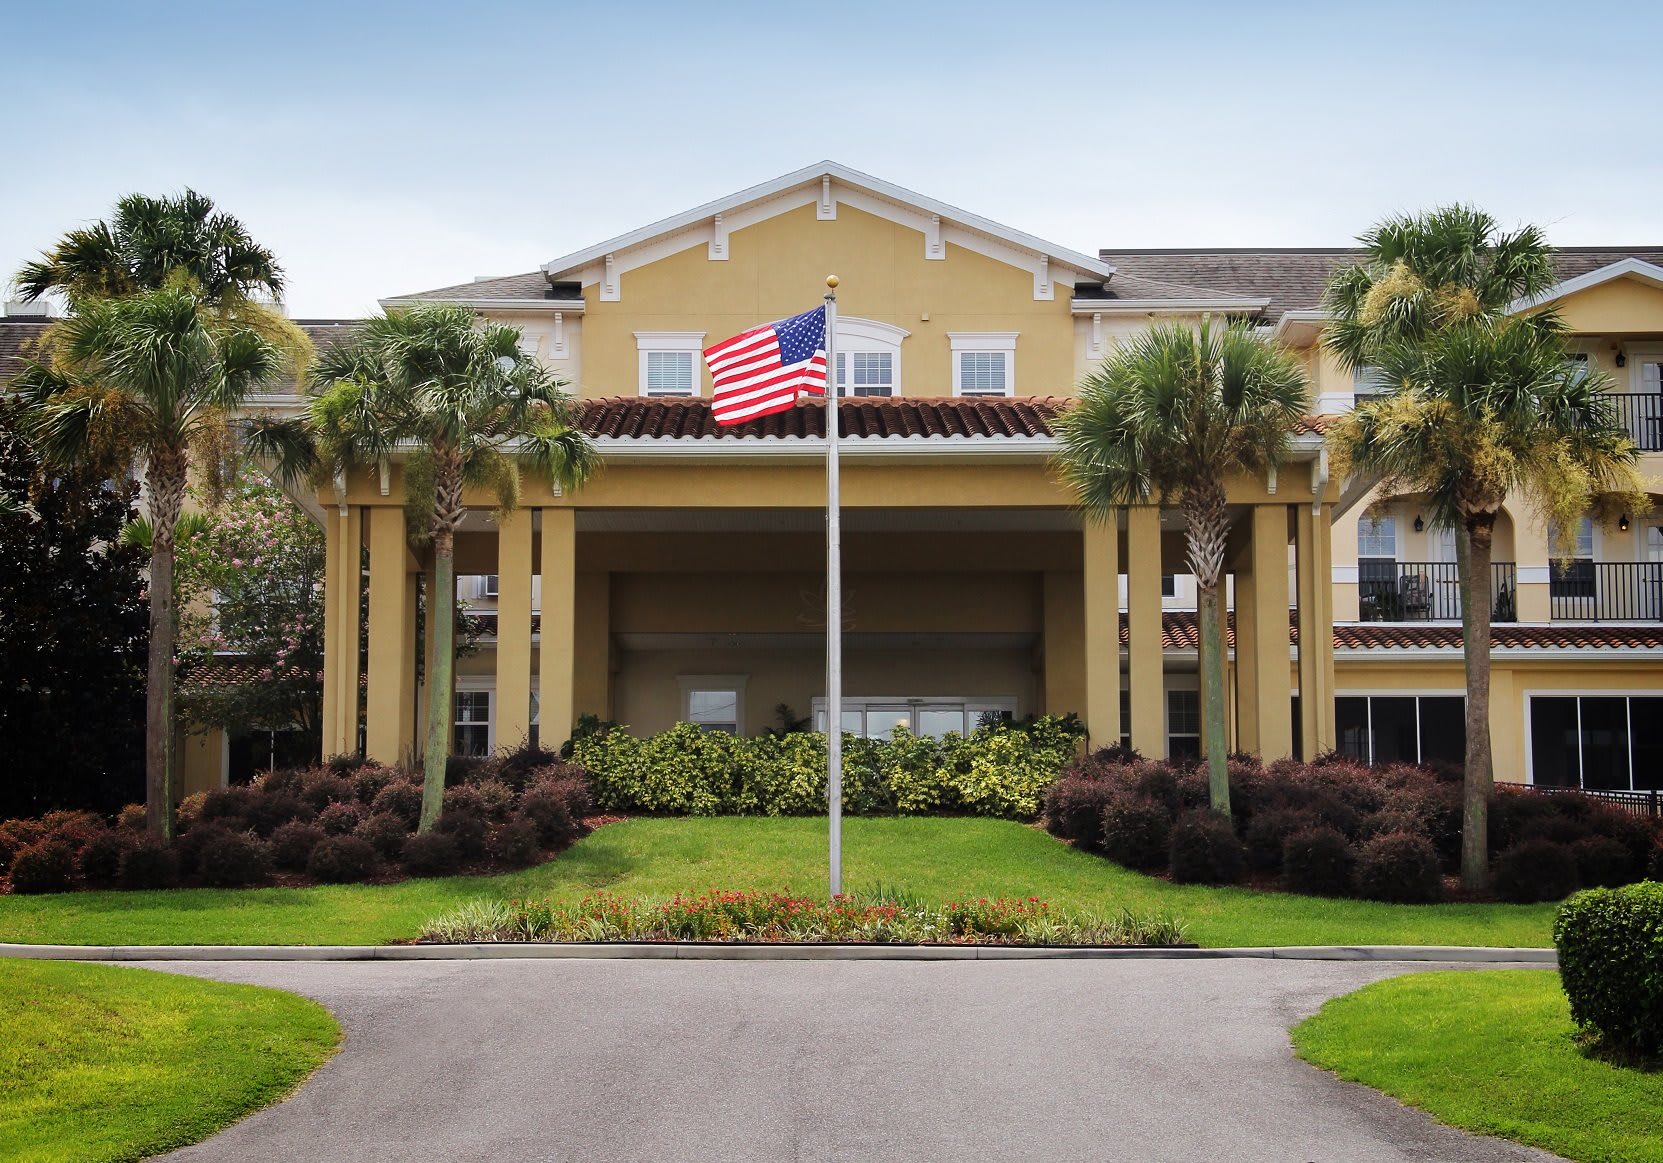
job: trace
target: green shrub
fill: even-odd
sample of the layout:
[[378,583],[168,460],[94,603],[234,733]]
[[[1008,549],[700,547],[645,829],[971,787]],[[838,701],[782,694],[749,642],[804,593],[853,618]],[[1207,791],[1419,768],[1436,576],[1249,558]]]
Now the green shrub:
[[328,836],[314,847],[307,863],[307,874],[314,879],[326,883],[354,883],[369,879],[377,871],[378,861],[375,849],[366,841],[356,836]]
[[13,893],[24,894],[53,893],[67,891],[71,886],[75,870],[75,852],[67,843],[53,839],[44,839],[24,847],[13,856],[11,864],[11,884]]
[[118,880],[122,888],[134,890],[145,890],[171,887],[177,882],[179,874],[179,862],[177,854],[163,842],[151,835],[140,836],[122,855],[118,873]]
[[1503,899],[1515,903],[1530,903],[1563,899],[1577,888],[1577,871],[1574,856],[1568,846],[1539,837],[1525,838],[1501,853],[1495,860],[1493,881],[1496,893]]
[[1357,856],[1355,882],[1358,895],[1365,898],[1400,903],[1431,903],[1443,899],[1444,887],[1438,854],[1429,839],[1413,832],[1400,831],[1376,836],[1365,843]]
[[1553,934],[1558,953],[1560,976],[1575,1021],[1614,1050],[1654,1058],[1663,1054],[1663,884],[1651,882],[1612,889],[1596,889],[1576,894],[1558,911]]
[[1244,853],[1230,821],[1203,808],[1182,815],[1172,827],[1169,845],[1170,875],[1178,883],[1229,884],[1239,881],[1244,871]]
[[1357,855],[1344,835],[1334,828],[1321,823],[1290,835],[1285,842],[1282,862],[1284,883],[1292,891],[1304,894],[1327,896],[1343,896],[1351,893]]
[[1168,862],[1172,820],[1168,807],[1143,796],[1118,796],[1104,809],[1101,828],[1103,852],[1110,858],[1131,868],[1142,870],[1158,869]]

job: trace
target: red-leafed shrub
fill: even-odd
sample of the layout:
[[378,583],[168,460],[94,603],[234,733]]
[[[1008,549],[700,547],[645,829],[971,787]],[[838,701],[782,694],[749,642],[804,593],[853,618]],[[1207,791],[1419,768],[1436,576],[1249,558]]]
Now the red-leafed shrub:
[[377,872],[379,861],[375,849],[366,841],[356,836],[328,836],[314,847],[308,860],[307,874],[322,883],[358,883],[370,878]]
[[1356,855],[1346,837],[1334,828],[1319,824],[1290,835],[1285,842],[1282,863],[1284,882],[1293,891],[1312,895],[1343,896],[1351,893]]
[[309,772],[301,779],[300,796],[315,812],[320,813],[332,804],[357,800],[352,783],[345,778],[325,768]]
[[1255,813],[1245,829],[1244,842],[1245,856],[1248,866],[1258,872],[1279,873],[1282,869],[1285,844],[1289,836],[1318,824],[1317,818],[1309,812],[1285,807],[1269,807]]
[[300,872],[305,870],[313,848],[326,837],[327,833],[316,824],[299,821],[292,821],[278,828],[271,837],[270,845],[272,862],[278,868],[292,872]]
[[38,894],[62,892],[71,888],[75,871],[75,852],[69,845],[57,839],[43,839],[20,849],[13,857],[11,865],[11,884],[14,894]]
[[1602,835],[1586,835],[1570,845],[1581,887],[1617,887],[1639,880],[1641,871],[1629,849],[1618,841]]
[[197,855],[197,874],[204,884],[215,887],[244,887],[261,882],[268,874],[270,862],[266,845],[246,834],[228,832],[212,838],[203,844]]
[[1182,815],[1172,827],[1169,844],[1170,876],[1178,883],[1233,884],[1241,879],[1245,863],[1242,847],[1229,821],[1209,811],[1197,810]]
[[371,807],[380,792],[399,778],[398,773],[392,769],[376,766],[366,766],[353,772],[349,778],[354,795],[360,803],[367,807]]
[[464,811],[448,810],[440,815],[434,826],[434,830],[450,836],[455,843],[463,860],[468,861],[477,860],[484,857],[487,827],[482,817]]
[[1524,839],[1501,853],[1494,863],[1494,889],[1502,899],[1516,903],[1561,900],[1577,889],[1577,871],[1574,855],[1569,847],[1540,837]]
[[404,822],[406,827],[413,830],[419,821],[422,804],[422,788],[417,784],[404,780],[398,780],[389,784],[376,794],[371,804],[371,813],[391,813]]
[[1172,816],[1167,807],[1141,795],[1117,797],[1105,808],[1102,823],[1102,850],[1112,859],[1129,867],[1142,870],[1158,869],[1169,863]]
[[1358,894],[1364,898],[1401,903],[1431,903],[1443,899],[1444,887],[1438,856],[1431,842],[1423,836],[1412,832],[1401,831],[1379,835],[1364,843],[1357,857],[1355,879]]
[[1104,810],[1117,794],[1117,785],[1106,778],[1066,774],[1048,787],[1043,799],[1042,810],[1047,828],[1052,834],[1085,849],[1098,849],[1101,841],[1101,823]]
[[526,818],[517,815],[505,821],[489,826],[486,841],[486,854],[492,863],[508,867],[523,867],[537,862],[541,854],[538,831],[536,825]]
[[359,826],[355,834],[372,845],[383,860],[393,862],[400,861],[410,832],[401,819],[392,813],[383,812],[370,814]]
[[415,876],[442,876],[455,872],[461,862],[461,855],[454,840],[450,835],[439,832],[430,832],[410,836],[403,845],[402,860],[406,871]]
[[83,880],[92,885],[107,885],[115,882],[119,874],[122,856],[135,842],[135,834],[126,830],[107,829],[90,838],[77,853],[77,869]]
[[118,826],[125,830],[137,832],[144,831],[147,825],[147,811],[145,805],[136,803],[125,805],[118,814]]
[[176,852],[157,838],[145,835],[138,838],[122,855],[118,873],[118,882],[122,888],[136,890],[160,889],[173,886],[179,878],[179,860]]
[[326,807],[317,817],[317,824],[328,836],[344,836],[353,834],[367,816],[362,807],[355,802],[335,802]]
[[45,838],[48,832],[41,820],[21,818],[8,820],[0,824],[0,871],[6,871],[17,853]]

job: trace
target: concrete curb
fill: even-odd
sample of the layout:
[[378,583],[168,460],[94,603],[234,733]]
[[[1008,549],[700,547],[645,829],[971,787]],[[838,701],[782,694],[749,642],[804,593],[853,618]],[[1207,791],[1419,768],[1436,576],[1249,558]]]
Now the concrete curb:
[[546,959],[733,960],[762,961],[966,961],[1256,958],[1260,959],[1558,965],[1555,949],[1440,946],[1306,946],[1229,948],[929,946],[650,943],[508,943],[453,945],[336,946],[95,946],[0,943],[0,958],[130,962],[155,961],[222,962],[244,961],[321,962]]

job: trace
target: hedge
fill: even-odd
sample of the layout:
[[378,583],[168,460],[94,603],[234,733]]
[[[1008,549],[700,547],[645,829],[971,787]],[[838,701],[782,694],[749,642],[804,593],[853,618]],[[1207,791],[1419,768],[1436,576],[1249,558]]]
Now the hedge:
[[1649,881],[1620,888],[1593,889],[1576,894],[1562,906],[1556,918],[1553,935],[1558,954],[1560,975],[1575,1022],[1599,1037],[1607,1049],[1654,1059],[1663,1054],[1663,883]]
[[[823,733],[792,733],[775,736],[739,737],[683,723],[653,736],[635,737],[620,726],[573,740],[572,760],[589,771],[596,804],[602,810],[685,815],[814,815],[826,812],[826,739]],[[961,813],[1026,820],[1038,815],[1042,794],[1076,756],[1077,725],[1073,719],[1047,717],[1025,724],[988,724],[967,735],[950,734],[939,740],[897,728],[888,739],[845,738],[842,789],[843,810],[851,815]]]

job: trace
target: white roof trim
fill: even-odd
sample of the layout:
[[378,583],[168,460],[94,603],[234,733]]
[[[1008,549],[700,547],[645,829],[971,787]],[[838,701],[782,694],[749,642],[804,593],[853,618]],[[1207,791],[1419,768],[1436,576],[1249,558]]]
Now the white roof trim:
[[[1608,660],[1615,656],[1641,661],[1656,661],[1659,653],[1656,649],[1643,647],[1611,646],[1589,647],[1521,646],[1492,646],[1492,657],[1511,659],[1549,659],[1557,661]],[[1354,648],[1336,644],[1335,657],[1358,661],[1387,660],[1402,662],[1425,661],[1461,661],[1464,656],[1461,648],[1403,646]]]
[[1116,269],[1099,259],[1065,248],[837,163],[826,160],[740,191],[543,264],[544,272],[555,276],[576,273],[611,254],[682,231],[754,203],[774,198],[799,187],[819,186],[825,178],[938,217],[1016,248],[1046,256],[1069,268],[1107,281]]
[[478,310],[531,311],[544,311],[578,315],[585,312],[585,299],[540,299],[482,298],[437,299],[417,296],[381,299],[377,302],[384,308],[411,308],[425,306],[463,306]]
[[1312,308],[1285,311],[1278,319],[1272,330],[1272,338],[1283,339],[1294,326],[1303,325],[1313,325],[1319,328],[1329,320],[1330,316],[1325,310]]
[[1640,259],[1630,257],[1560,283],[1535,296],[1522,297],[1511,304],[1509,310],[1515,312],[1528,310],[1619,278],[1631,277],[1663,288],[1663,268]]
[[1189,313],[1214,310],[1259,312],[1271,304],[1269,297],[1241,298],[1153,299],[1124,299],[1104,300],[1085,298],[1071,298],[1071,310],[1073,314],[1083,316],[1098,314],[1108,315],[1134,313],[1145,314],[1153,312],[1176,313]]

